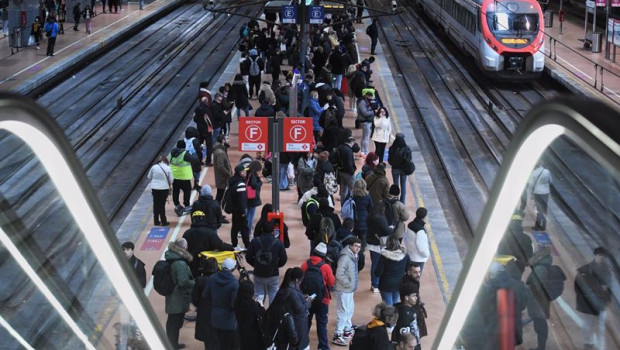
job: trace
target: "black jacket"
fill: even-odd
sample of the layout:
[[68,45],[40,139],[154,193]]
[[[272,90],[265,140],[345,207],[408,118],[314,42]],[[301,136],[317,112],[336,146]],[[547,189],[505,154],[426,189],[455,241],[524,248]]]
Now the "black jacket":
[[183,237],[187,240],[188,246],[188,251],[194,258],[189,264],[190,269],[194,277],[199,276],[199,270],[200,260],[198,254],[203,251],[211,251],[215,250],[228,251],[232,251],[234,248],[229,244],[225,243],[220,239],[215,230],[213,230],[207,227],[202,223],[192,223],[189,229],[184,232]]
[[274,106],[273,106],[269,104],[261,104],[256,110],[254,115],[258,117],[271,117],[271,118],[275,117],[275,111]]
[[416,312],[414,308],[404,304],[402,301],[394,305],[397,308],[399,316],[396,324],[392,333],[391,341],[398,343],[400,340],[401,334],[405,333],[409,333],[415,336],[418,341],[419,339],[419,330],[417,333],[418,327],[417,316]]
[[407,264],[410,259],[406,253],[400,250],[394,251],[390,251],[386,249],[382,249],[380,259],[375,271],[375,277],[380,277],[379,286],[380,291],[397,292],[400,282],[405,274]]
[[216,230],[221,227],[223,221],[223,217],[221,209],[219,202],[215,200],[211,195],[206,196],[200,196],[192,205],[192,214],[196,211],[201,211],[205,213],[205,220],[203,224],[210,229]]
[[[277,276],[279,275],[279,268],[285,265],[287,261],[287,254],[284,245],[271,234],[263,234],[258,237],[256,237],[251,241],[246,253],[246,260],[250,265],[254,267],[254,275],[258,277],[264,277],[262,278]],[[272,255],[272,265],[267,268],[257,263],[256,256],[263,248],[266,249],[271,246],[270,250]]]
[[239,214],[245,214],[247,207],[247,195],[246,188],[245,179],[236,173],[230,178],[228,186],[230,191],[232,191],[233,207],[233,212]]
[[393,234],[393,229],[390,228],[384,215],[377,215],[376,213],[368,216],[367,224],[368,228],[367,237],[367,243],[373,245],[380,245],[379,237],[384,237]]
[[239,304],[238,302],[236,305],[235,311],[237,319],[237,329],[240,335],[241,335],[240,340],[241,345],[240,349],[245,350],[264,350],[266,346],[261,332],[262,328],[262,323],[265,318],[266,313],[265,309],[256,301],[250,300],[245,303]]
[[249,94],[246,86],[244,80],[234,80],[228,95],[228,101],[234,101],[236,107],[240,109],[245,109],[249,104]]
[[250,207],[257,207],[261,205],[262,204],[260,196],[260,193],[263,182],[261,181],[259,177],[253,174],[248,171],[248,175],[247,175],[249,180],[247,180],[246,190],[247,192],[247,187],[248,185],[252,187],[256,192],[256,196],[252,199],[247,198],[247,206]]
[[393,169],[403,169],[405,164],[406,156],[411,152],[404,139],[405,138],[398,135],[395,139],[392,145],[389,149],[388,159],[388,163],[392,166]]
[[611,275],[609,269],[594,262],[592,262],[579,268],[578,273],[575,279],[576,306],[577,310],[583,313],[594,315],[599,315],[605,308],[611,298],[610,291],[603,286],[609,286]]
[[138,258],[134,255],[128,261],[134,270],[136,274],[138,281],[142,287],[143,288],[145,288],[146,284],[146,277],[145,264]]
[[[290,349],[303,349],[307,347],[309,343],[308,314],[309,303],[305,300],[301,291],[295,287],[285,286],[279,290],[273,302],[268,311],[269,317],[269,330],[268,334],[273,335],[281,320],[283,321],[277,336],[276,341],[279,349],[286,349],[286,345],[291,345]],[[290,320],[282,318],[286,312],[292,314]]]
[[202,296],[208,282],[209,277],[205,276],[199,276],[196,280],[192,294],[192,304],[196,306],[197,312],[194,338],[201,341],[210,341],[210,345],[216,345],[211,343],[211,339],[215,339],[211,323],[211,300]]
[[204,138],[208,132],[208,126],[206,118],[210,118],[213,123],[212,115],[213,111],[210,107],[205,104],[201,102],[194,110],[194,115],[193,119],[197,126],[197,129],[200,135],[203,135]]
[[356,167],[353,154],[352,147],[347,144],[343,144],[338,147],[338,151],[340,167],[340,171],[352,175],[354,175],[357,168]]
[[211,111],[212,115],[211,120],[212,123],[214,128],[221,128],[224,124],[226,121],[226,116],[225,109],[222,103],[213,102],[211,106]]

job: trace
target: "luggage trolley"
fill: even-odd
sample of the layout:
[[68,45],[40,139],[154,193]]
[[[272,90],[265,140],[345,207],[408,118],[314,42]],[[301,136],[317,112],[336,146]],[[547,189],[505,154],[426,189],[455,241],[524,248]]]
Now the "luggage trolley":
[[217,260],[219,268],[221,269],[221,264],[226,258],[230,258],[236,260],[236,268],[239,272],[239,281],[246,280],[250,280],[250,275],[252,271],[246,269],[244,263],[244,258],[246,250],[239,251],[203,251],[198,255],[202,262],[209,258],[214,258]]

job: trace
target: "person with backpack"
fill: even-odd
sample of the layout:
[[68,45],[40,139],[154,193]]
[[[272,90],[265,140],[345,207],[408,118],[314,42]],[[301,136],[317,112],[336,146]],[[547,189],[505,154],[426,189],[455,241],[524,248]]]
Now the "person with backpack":
[[248,89],[245,83],[241,74],[236,74],[232,83],[231,88],[227,97],[229,101],[234,101],[234,104],[237,109],[237,118],[241,117],[241,111],[244,111],[245,116],[250,116],[250,109],[249,96]]
[[248,280],[239,281],[239,287],[235,304],[235,312],[238,324],[238,331],[240,342],[240,350],[263,350],[267,347],[264,340],[263,329],[265,320],[266,312],[262,305],[254,299],[255,293],[255,286],[253,282]]
[[416,266],[419,266],[422,271],[426,262],[430,256],[430,250],[428,238],[425,228],[425,219],[427,215],[427,208],[421,207],[416,210],[416,216],[413,221],[408,224],[407,229],[408,227],[404,240],[405,247],[410,260],[414,262]]
[[410,215],[409,212],[403,203],[398,200],[400,192],[399,186],[393,183],[390,187],[388,197],[382,202],[385,206],[385,212],[388,225],[394,225],[394,236],[402,241],[405,229],[406,228],[405,223],[409,219]]
[[301,269],[304,273],[303,279],[300,285],[302,293],[310,297],[314,296],[309,312],[308,319],[308,328],[310,328],[312,322],[312,318],[316,315],[318,345],[318,349],[323,350],[329,349],[327,335],[327,328],[329,307],[331,296],[329,291],[335,284],[335,279],[331,267],[324,262],[327,252],[327,245],[321,241],[314,249],[310,258],[301,265]]
[[[283,223],[283,228],[284,232],[278,232],[280,224],[279,219],[274,219],[268,220],[268,214],[274,211],[272,203],[267,203],[262,207],[260,216],[254,228],[254,238],[261,236],[265,231],[265,227],[268,223],[273,226],[273,234],[276,238],[283,242],[285,248],[290,248],[290,241],[287,224]],[[284,236],[282,239],[279,234],[283,234]]]
[[368,227],[367,220],[373,207],[371,198],[366,188],[366,181],[363,179],[357,179],[354,183],[352,194],[353,194],[353,199],[355,203],[354,226],[354,231],[357,237],[361,239],[362,241],[363,248],[365,248],[367,243],[367,237]]
[[574,286],[576,297],[576,307],[583,319],[583,324],[582,326],[585,349],[590,350],[595,349],[595,342],[597,345],[596,349],[605,349],[605,324],[607,316],[606,308],[612,298],[610,287],[612,280],[612,272],[609,266],[609,252],[604,247],[598,247],[593,250],[594,259],[591,262],[577,269],[578,274],[575,279]]
[[357,328],[349,348],[351,350],[359,350],[363,349],[368,350],[379,350],[392,349],[393,346],[388,336],[388,329],[394,327],[398,320],[398,310],[393,306],[386,305],[385,303],[381,303],[375,306],[373,314],[373,320],[364,326]]
[[178,343],[180,330],[183,325],[185,312],[188,310],[191,299],[191,293],[195,283],[193,276],[188,265],[193,259],[191,254],[187,251],[188,243],[183,237],[173,242],[169,242],[168,249],[165,253],[165,259],[170,266],[170,273],[174,286],[171,294],[165,296],[165,311],[168,315],[166,323],[166,333],[170,342],[174,349],[184,348],[184,345]]
[[225,258],[221,265],[221,270],[217,272],[210,277],[205,290],[204,295],[211,303],[211,322],[215,336],[216,341],[219,345],[219,349],[234,349],[238,337],[236,336],[237,322],[235,311],[235,304],[237,297],[239,284],[232,272],[236,267],[236,262],[231,258]]
[[303,272],[299,267],[287,268],[277,294],[273,302],[269,307],[268,312],[268,322],[266,334],[269,342],[274,342],[277,349],[287,350],[304,349],[309,348],[309,339],[308,310],[311,304],[312,300],[303,294],[300,289],[300,285],[303,278]]
[[379,288],[382,299],[386,304],[391,306],[400,301],[398,288],[401,280],[405,274],[409,257],[401,246],[399,241],[394,235],[390,235],[387,240],[386,247],[381,250],[381,256],[375,271],[375,276],[379,278]]
[[374,18],[371,23],[366,29],[366,34],[370,37],[371,41],[371,55],[376,55],[376,47],[377,45],[379,32],[377,26],[378,28],[378,19]]
[[230,194],[226,194],[231,202],[232,213],[231,241],[236,250],[239,250],[238,243],[238,234],[241,233],[243,243],[246,248],[250,245],[249,236],[249,230],[246,216],[247,208],[247,198],[246,173],[247,169],[245,165],[239,163],[235,168],[234,175],[230,178],[227,191]]
[[212,306],[209,298],[206,298],[204,293],[210,277],[219,270],[219,266],[217,260],[210,256],[203,264],[203,274],[197,278],[192,293],[192,304],[196,306],[196,312],[197,310],[194,338],[203,342],[206,350],[214,349],[218,349],[218,345],[216,342],[216,338],[212,328],[211,317]]
[[[392,168],[392,173],[393,183],[399,185],[401,191],[400,200],[403,204],[406,204],[407,180],[408,176],[415,170],[415,166],[412,161],[411,149],[406,145],[405,136],[401,133],[397,133],[393,143],[388,152],[388,162]],[[410,168],[413,165],[413,170]]]
[[274,225],[272,221],[268,221],[263,226],[263,232],[252,240],[249,245],[246,254],[246,260],[250,265],[254,267],[255,299],[266,306],[267,295],[269,298],[269,303],[273,303],[275,297],[278,291],[279,281],[279,269],[285,265],[288,259],[285,247],[281,241],[274,236]]
[[[174,209],[177,216],[181,216],[182,214],[191,210],[190,203],[191,192],[192,190],[191,181],[194,177],[192,167],[200,167],[200,161],[197,155],[192,154],[186,150],[186,142],[182,139],[177,142],[176,147],[170,152],[168,157],[170,160],[170,166],[173,177],[173,190],[172,197],[175,208]],[[183,206],[180,205],[179,197],[182,190],[183,192]]]
[[367,184],[367,189],[371,197],[374,206],[382,206],[383,200],[387,199],[389,194],[389,190],[391,185],[389,181],[386,176],[385,166],[384,163],[379,163],[375,168],[371,174],[367,176],[365,180]]
[[362,243],[360,239],[354,237],[346,240],[347,245],[342,250],[339,257],[335,277],[336,282],[335,286],[337,305],[337,317],[336,326],[332,342],[337,345],[346,346],[354,334],[354,330],[351,321],[355,311],[354,294],[357,289],[358,283],[358,255],[362,247]]
[[[191,126],[186,128],[184,142],[185,140],[185,149],[192,155],[194,155],[198,158],[198,162],[192,163],[192,169],[194,180],[194,184],[193,189],[199,192],[202,187],[200,185],[200,174],[202,169],[203,155],[201,145],[201,139],[198,130],[194,127]],[[212,137],[208,133],[208,138]]]
[[260,177],[260,173],[262,170],[262,163],[258,160],[254,160],[249,164],[246,179],[247,205],[247,223],[250,236],[252,233],[256,211],[256,208],[262,204],[260,196],[260,193],[263,183]]
[[335,238],[335,233],[341,226],[341,220],[335,212],[328,199],[326,198],[319,198],[319,216],[312,216],[310,224],[313,228],[313,238],[311,241],[311,252],[317,244],[322,242],[326,244]]
[[249,62],[249,94],[250,100],[253,96],[255,90],[256,94],[256,98],[258,98],[261,81],[261,73],[264,69],[264,63],[263,59],[258,56],[258,51],[255,49],[249,49],[249,57],[245,59]]
[[387,239],[394,232],[393,227],[389,226],[385,217],[385,208],[382,204],[378,206],[374,206],[367,220],[368,227],[367,242],[367,247],[370,252],[371,264],[370,274],[371,280],[371,291],[374,293],[380,293],[379,286],[380,279],[376,272],[381,256],[381,251],[384,246]]

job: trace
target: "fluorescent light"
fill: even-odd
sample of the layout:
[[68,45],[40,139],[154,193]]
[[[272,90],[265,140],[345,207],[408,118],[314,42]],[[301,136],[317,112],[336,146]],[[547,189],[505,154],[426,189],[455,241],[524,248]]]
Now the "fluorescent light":
[[474,257],[468,274],[465,279],[462,288],[446,326],[446,330],[439,341],[437,349],[452,349],[470,311],[486,275],[488,269],[496,252],[503,235],[507,228],[516,204],[520,198],[522,191],[514,190],[524,188],[535,165],[542,154],[555,139],[565,133],[565,128],[556,124],[549,124],[540,127],[531,133],[524,141],[511,164],[505,180],[502,184],[497,203],[494,207],[488,223],[484,229],[479,247]]
[[[114,287],[118,295],[140,329],[151,349],[165,349],[166,345],[162,341],[147,314],[142,308],[138,296],[134,293],[130,282],[125,275],[113,249],[121,249],[117,247],[111,247],[106,239],[106,235],[100,226],[89,203],[81,191],[77,180],[74,176],[69,165],[62,153],[52,141],[40,130],[24,122],[13,120],[0,121],[0,129],[5,129],[23,140],[33,151],[47,171],[48,175],[55,185],[58,192],[62,197],[67,207],[89,244],[92,251]],[[87,347],[94,349],[86,338]],[[40,289],[46,287],[42,285]]]
[[35,350],[30,344],[26,342],[14,328],[1,316],[0,317],[0,325],[4,327],[10,335],[14,337],[23,347],[29,350]]

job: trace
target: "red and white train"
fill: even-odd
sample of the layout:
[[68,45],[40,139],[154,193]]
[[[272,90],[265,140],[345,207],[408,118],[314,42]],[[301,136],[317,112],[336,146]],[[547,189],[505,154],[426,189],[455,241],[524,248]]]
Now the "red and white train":
[[541,8],[536,0],[416,0],[431,19],[441,26],[458,47],[476,60],[477,66],[488,76],[507,79],[535,79],[540,76],[544,69],[545,60],[544,49],[544,34],[542,30],[544,19]]

